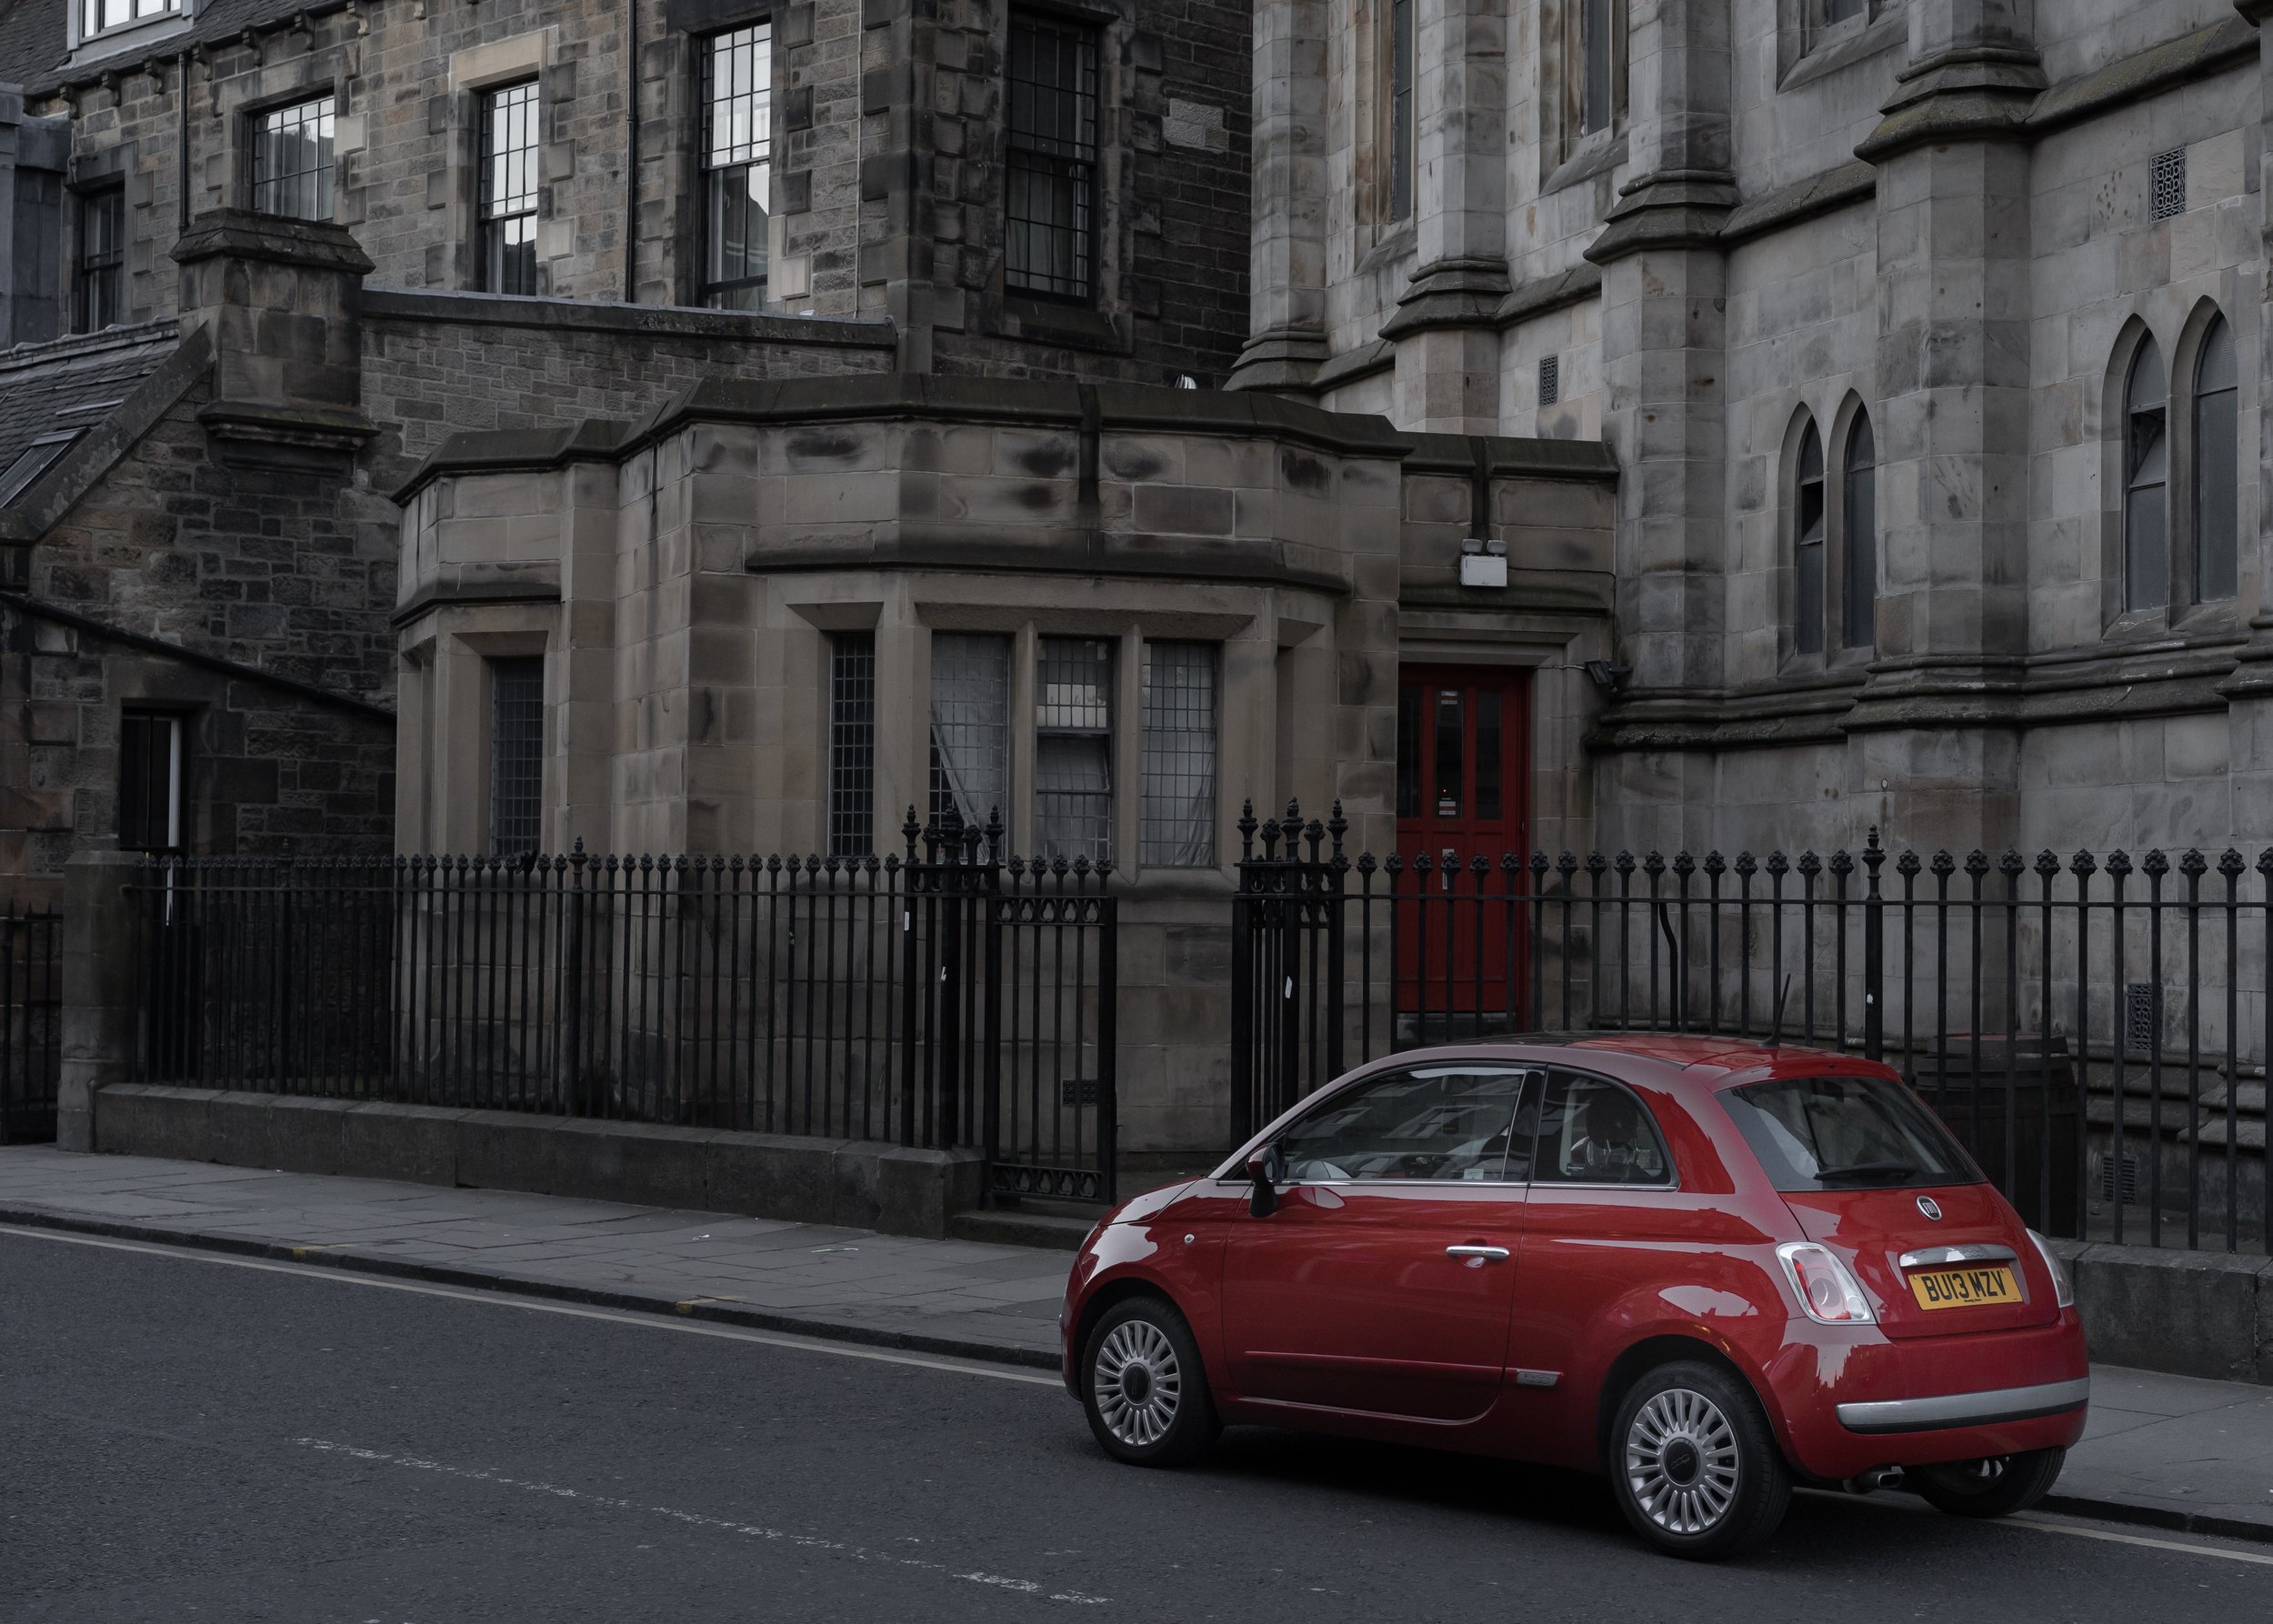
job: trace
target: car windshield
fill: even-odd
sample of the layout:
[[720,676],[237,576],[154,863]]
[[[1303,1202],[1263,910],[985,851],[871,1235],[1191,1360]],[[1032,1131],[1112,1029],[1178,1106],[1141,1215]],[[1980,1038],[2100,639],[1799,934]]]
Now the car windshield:
[[1721,1098],[1776,1188],[1786,1192],[1978,1183],[1983,1177],[1939,1121],[1902,1086],[1877,1078],[1847,1077],[1778,1080],[1745,1086],[1728,1091]]

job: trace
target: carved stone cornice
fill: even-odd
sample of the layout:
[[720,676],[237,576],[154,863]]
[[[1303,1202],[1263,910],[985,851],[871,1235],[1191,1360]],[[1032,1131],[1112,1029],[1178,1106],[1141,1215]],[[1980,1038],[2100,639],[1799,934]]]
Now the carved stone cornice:
[[1898,89],[1883,105],[1881,125],[1855,149],[1857,156],[1875,164],[1928,142],[2027,140],[2026,122],[2048,82],[2035,52],[2019,46],[1981,45],[1950,50],[1907,65],[1898,75]]
[[1720,230],[1741,200],[1732,175],[1716,170],[1658,171],[1626,183],[1617,204],[1607,213],[1604,229],[1583,253],[1586,259],[1598,266],[1648,249],[1720,247]]
[[1308,326],[1285,326],[1255,334],[1248,338],[1223,386],[1228,390],[1287,390],[1310,393],[1318,370],[1330,356],[1329,342],[1322,327]]
[[1413,333],[1434,329],[1494,326],[1500,304],[1510,293],[1511,286],[1505,260],[1484,257],[1447,257],[1415,270],[1398,301],[1399,307],[1379,329],[1379,336],[1394,340]]

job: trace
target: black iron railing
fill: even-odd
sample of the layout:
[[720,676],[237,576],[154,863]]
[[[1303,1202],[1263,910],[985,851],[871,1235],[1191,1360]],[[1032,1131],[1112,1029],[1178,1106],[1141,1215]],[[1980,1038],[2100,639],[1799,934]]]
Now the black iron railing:
[[2266,1177],[2266,1059],[2273,1046],[2273,851],[2055,857],[1888,853],[1873,831],[1863,851],[1817,857],[1509,853],[1458,858],[1347,852],[1342,817],[1305,820],[1293,805],[1282,819],[1246,817],[1234,929],[1233,1131],[1241,1138],[1307,1091],[1358,1062],[1423,1044],[1510,1033],[1647,1031],[1767,1037],[1883,1058],[1904,1071],[2032,1221],[2053,1234],[2273,1250],[2273,1192]]
[[140,936],[141,1078],[208,1087],[694,1125],[986,1150],[995,1193],[1104,1199],[1114,1190],[1116,907],[1101,865],[999,858],[1001,828],[917,827],[910,819],[904,853],[877,857],[406,857],[249,863],[175,858],[144,870],[130,888]]
[[62,918],[52,911],[22,911],[12,902],[0,916],[0,1145],[51,1140],[55,1137],[60,1056]]

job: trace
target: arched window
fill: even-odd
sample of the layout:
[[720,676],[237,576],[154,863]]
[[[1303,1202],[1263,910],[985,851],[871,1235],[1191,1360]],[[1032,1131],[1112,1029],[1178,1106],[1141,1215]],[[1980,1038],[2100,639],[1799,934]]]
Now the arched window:
[[1826,497],[1824,461],[1819,436],[1811,420],[1805,427],[1799,451],[1795,495],[1795,652],[1805,655],[1821,654],[1825,645],[1825,566]]
[[1877,589],[1875,485],[1876,460],[1875,443],[1867,415],[1858,410],[1849,429],[1843,471],[1842,539],[1841,554],[1842,645],[1848,649],[1868,649],[1875,646],[1875,603]]
[[2123,533],[2125,608],[2133,610],[2162,606],[2167,603],[2168,546],[2167,482],[2168,478],[2167,385],[2158,346],[2150,336],[2143,339],[2132,364],[2125,392],[2124,491]]
[[2220,316],[2214,319],[2204,337],[2195,372],[2192,464],[2194,596],[2197,603],[2233,598],[2238,592],[2238,372],[2235,347],[2229,325]]

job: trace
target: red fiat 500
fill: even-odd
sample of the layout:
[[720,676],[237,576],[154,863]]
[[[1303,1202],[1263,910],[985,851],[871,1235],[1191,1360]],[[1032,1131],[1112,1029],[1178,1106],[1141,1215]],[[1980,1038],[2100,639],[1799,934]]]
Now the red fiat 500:
[[1088,1237],[1071,1275],[1062,1318],[1065,1378],[1106,1450],[1126,1462],[1164,1465],[1193,1459],[1228,1421],[1299,1427],[1606,1472],[1632,1526],[1663,1549],[1690,1557],[1726,1557],[1769,1536],[1797,1482],[1869,1488],[1900,1479],[1945,1511],[1997,1517],[2031,1505],[2049,1489],[2083,1426],[2089,1382],[2084,1338],[2063,1267],[1893,1071],[1847,1056],[1719,1038],[1640,1037],[1479,1044],[1407,1053],[1350,1073],[1274,1122],[1211,1177],[1150,1193],[1118,1208]]

